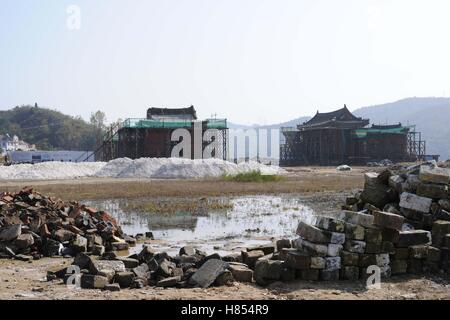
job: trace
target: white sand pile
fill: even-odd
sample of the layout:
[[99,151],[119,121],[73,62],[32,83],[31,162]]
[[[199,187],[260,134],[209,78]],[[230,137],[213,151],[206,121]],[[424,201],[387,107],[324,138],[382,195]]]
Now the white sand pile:
[[0,179],[7,180],[37,180],[60,179],[70,179],[95,175],[99,170],[105,166],[105,162],[87,162],[81,163],[59,162],[45,162],[32,165],[33,164],[22,164],[7,166],[0,166]]
[[88,177],[133,178],[148,178],[171,179],[219,177],[226,174],[231,175],[259,170],[264,174],[281,174],[285,172],[280,167],[263,165],[256,162],[252,162],[236,164],[229,162],[217,159],[194,160],[178,158],[144,158],[133,160],[126,158],[119,158],[111,161],[107,163],[103,162],[80,163],[46,162],[33,165],[29,164],[23,164],[8,166],[0,166],[0,180],[36,180],[69,179]]

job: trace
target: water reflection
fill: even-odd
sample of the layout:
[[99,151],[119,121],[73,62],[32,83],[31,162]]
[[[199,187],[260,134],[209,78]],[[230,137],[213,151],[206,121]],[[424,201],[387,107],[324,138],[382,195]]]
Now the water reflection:
[[142,212],[128,209],[130,201],[124,200],[92,201],[87,204],[109,212],[121,223],[124,232],[131,235],[152,231],[156,239],[163,240],[160,244],[165,250],[174,251],[186,244],[192,244],[207,251],[226,252],[237,250],[243,246],[270,242],[272,237],[293,237],[299,221],[303,221],[311,223],[314,218],[314,213],[312,209],[304,204],[298,197],[290,195],[280,196],[249,196],[226,198],[221,198],[220,201],[229,201],[232,205],[232,209],[221,209],[207,210],[205,214],[200,216],[187,212],[177,212],[173,214],[161,214],[153,212]]

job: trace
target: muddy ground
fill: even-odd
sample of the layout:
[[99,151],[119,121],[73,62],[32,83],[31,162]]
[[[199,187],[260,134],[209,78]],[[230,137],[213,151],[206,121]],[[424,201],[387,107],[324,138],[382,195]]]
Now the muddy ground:
[[[71,263],[72,259],[56,258],[45,258],[31,263],[9,260],[0,260],[0,299],[163,299],[273,299],[277,300],[296,299],[450,299],[450,275],[430,276],[409,276],[395,277],[383,281],[380,289],[367,289],[364,282],[341,281],[337,282],[317,282],[297,281],[289,283],[275,283],[266,288],[262,288],[254,284],[235,283],[231,286],[205,289],[166,289],[149,287],[144,289],[124,290],[117,292],[107,292],[96,290],[70,290],[59,280],[45,282],[46,270],[61,268]],[[25,186],[34,186],[37,191],[67,200],[74,200],[161,197],[197,197],[292,193],[310,195],[314,201],[315,210],[325,210],[338,207],[344,197],[363,185],[363,172],[374,169],[361,167],[349,172],[338,172],[333,168],[289,168],[289,174],[283,181],[274,183],[247,183],[225,182],[219,179],[199,180],[150,180],[128,179],[100,179],[92,178],[75,180],[49,181],[0,181],[0,191],[15,191]]]

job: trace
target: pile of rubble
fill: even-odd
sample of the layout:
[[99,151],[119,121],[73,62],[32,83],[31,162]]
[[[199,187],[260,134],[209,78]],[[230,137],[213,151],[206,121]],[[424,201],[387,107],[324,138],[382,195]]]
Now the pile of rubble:
[[385,159],[378,162],[376,161],[367,162],[366,165],[366,166],[373,167],[388,167],[394,165],[394,164],[391,160],[387,159]]
[[0,194],[0,258],[13,258],[26,261],[40,258],[44,256],[50,257],[55,255],[70,256],[75,256],[80,252],[105,250],[120,250],[127,249],[130,243],[136,242],[133,238],[124,235],[114,219],[106,212],[97,210],[74,202],[66,203],[58,199],[44,196],[30,188],[25,188],[17,193],[6,193]]
[[406,168],[396,167],[379,173],[366,173],[364,190],[347,199],[341,211],[329,217],[318,217],[313,224],[299,223],[297,233],[300,237],[292,241],[282,239],[276,244],[280,251],[270,260],[260,260],[255,264],[255,278],[258,283],[265,284],[277,280],[288,280],[296,278],[307,280],[352,280],[363,279],[373,272],[373,266],[378,267],[382,277],[407,273],[418,274],[425,272],[430,273],[450,273],[450,170],[438,167],[433,161],[425,164]]
[[[126,249],[138,239],[124,235],[114,220],[107,213],[73,203],[66,204],[58,200],[45,197],[27,188],[16,194],[3,194],[0,201],[0,252],[5,256],[20,258],[27,257],[51,256],[57,254],[75,256],[71,268],[49,271],[46,278],[50,281],[59,278],[67,282],[75,278],[82,288],[95,288],[115,291],[125,288],[139,288],[150,286],[183,288],[188,287],[208,287],[212,285],[227,285],[234,281],[256,283],[264,286],[276,281],[291,281],[295,279],[332,281],[365,279],[378,266],[382,277],[407,273],[418,274],[425,272],[438,273],[450,273],[450,169],[441,168],[433,162],[406,168],[396,166],[378,173],[366,173],[364,190],[347,199],[341,210],[330,216],[318,216],[312,224],[300,222],[297,229],[298,239],[280,239],[273,244],[245,249],[241,252],[222,256],[216,253],[209,255],[190,246],[183,247],[175,257],[163,252],[156,252],[149,246],[144,246],[141,252],[127,257],[118,256],[115,252]],[[74,266],[80,271],[73,275]]]
[[[72,266],[77,266],[79,271],[74,277],[79,277],[80,287],[86,289],[103,289],[111,291],[118,291],[124,288],[142,288],[147,286],[183,288],[190,287],[208,287],[212,285],[219,286],[231,284],[233,281],[252,282],[253,272],[246,264],[235,261],[243,261],[234,255],[221,257],[217,254],[207,255],[201,251],[189,246],[181,248],[179,254],[173,257],[164,252],[158,253],[148,246],[144,246],[142,252],[126,257],[121,257],[112,252],[107,252],[100,256],[92,254],[80,253],[74,259]],[[51,281],[57,278],[62,278],[67,283],[72,275],[73,268],[69,267],[60,270],[48,271],[47,280]],[[74,281],[70,284],[76,284],[76,279]]]

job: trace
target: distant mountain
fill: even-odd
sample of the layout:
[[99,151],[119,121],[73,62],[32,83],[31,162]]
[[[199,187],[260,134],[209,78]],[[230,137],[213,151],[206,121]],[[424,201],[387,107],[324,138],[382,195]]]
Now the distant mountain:
[[257,125],[259,124],[251,125],[243,125],[237,124],[230,122],[228,122],[228,127],[231,129],[245,129],[258,128],[271,129],[275,129],[283,127],[296,127],[297,125],[309,120],[312,117],[308,117],[304,116],[305,117],[301,117],[285,122],[276,124],[268,125]]
[[4,111],[0,111],[0,134],[5,134],[16,135],[27,143],[36,144],[37,148],[41,150],[68,150],[89,151],[94,150],[98,133],[96,127],[80,118],[68,116],[54,110],[33,106],[23,106]]
[[450,98],[436,98],[432,97],[424,98],[419,98],[415,97],[401,100],[396,102],[360,108],[353,112],[355,115],[369,119],[374,124],[392,124],[401,122],[404,125],[416,125],[416,130],[422,132],[422,137],[426,142],[427,154],[440,154],[442,160],[450,159]]

